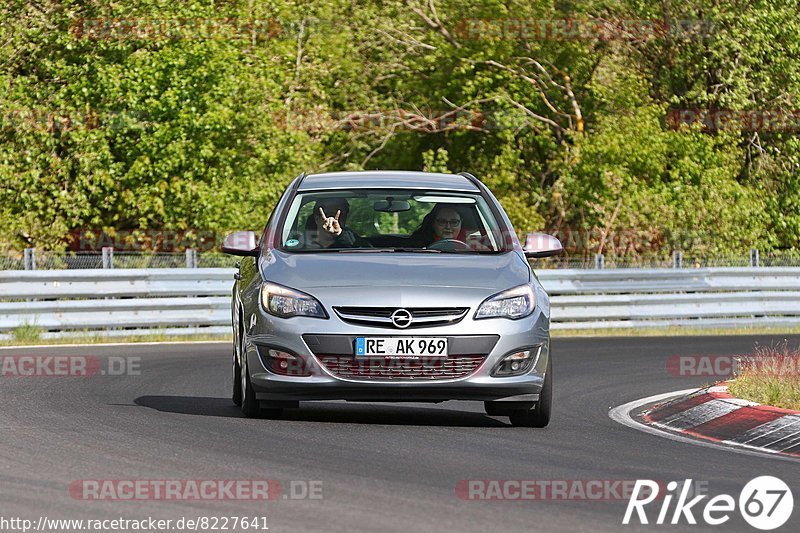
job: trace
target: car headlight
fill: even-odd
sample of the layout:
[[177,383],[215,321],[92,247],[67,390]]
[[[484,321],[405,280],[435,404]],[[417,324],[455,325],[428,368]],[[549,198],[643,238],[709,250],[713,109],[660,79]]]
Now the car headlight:
[[513,319],[519,319],[530,315],[535,310],[535,297],[531,286],[527,284],[501,292],[486,299],[479,307],[475,315],[474,319],[491,318],[495,318],[499,317]]
[[268,313],[279,317],[286,318],[296,316],[302,316],[322,318],[328,318],[327,314],[320,302],[310,295],[272,283],[264,282],[261,288],[261,300],[263,307]]

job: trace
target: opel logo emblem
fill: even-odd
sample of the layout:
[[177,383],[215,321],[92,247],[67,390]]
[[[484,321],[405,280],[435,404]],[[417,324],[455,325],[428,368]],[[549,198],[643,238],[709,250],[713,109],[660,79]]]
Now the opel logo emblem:
[[404,309],[398,309],[394,311],[390,317],[395,327],[403,329],[408,327],[412,323],[413,319],[412,314],[408,310]]

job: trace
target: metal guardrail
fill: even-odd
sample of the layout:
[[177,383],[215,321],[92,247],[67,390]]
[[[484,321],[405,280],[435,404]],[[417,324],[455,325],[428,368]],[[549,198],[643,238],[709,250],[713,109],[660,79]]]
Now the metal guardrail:
[[[228,333],[230,325],[230,296],[234,269],[212,268],[182,268],[178,269],[143,269],[0,271],[0,339],[11,339],[18,328],[36,327],[43,337],[57,337],[99,331],[112,336],[159,332],[166,334]],[[553,329],[680,326],[719,327],[757,325],[800,326],[800,267],[773,268],[641,269],[584,270],[576,269],[543,270],[536,273],[551,297],[551,317]]]
[[206,268],[178,268],[170,269],[49,270],[35,271],[0,271],[0,339],[9,340],[18,328],[36,328],[43,338],[64,337],[99,332],[112,336],[158,333],[170,335],[185,334],[224,334],[230,331],[230,298],[234,269]]
[[707,327],[766,326],[800,326],[800,267],[772,267],[766,268],[641,269],[587,270],[547,270],[536,273],[551,297],[551,318],[553,329],[589,329],[682,326]]
[[[57,270],[80,269],[186,268],[222,268],[231,267],[236,263],[236,258],[211,250],[200,250],[188,248],[180,252],[131,251],[115,250],[111,247],[104,247],[101,252],[83,251],[73,252],[40,250],[28,247],[21,252],[8,251],[0,254],[0,270]],[[657,269],[661,268],[690,269],[717,267],[800,267],[800,250],[780,250],[761,253],[754,249],[747,254],[729,255],[686,255],[682,252],[676,251],[666,255],[662,253],[650,253],[633,257],[597,254],[592,256],[564,254],[554,257],[535,260],[533,264],[537,270],[560,268],[579,269],[607,269],[630,268]]]
[[180,252],[163,252],[117,251],[110,247],[106,247],[100,252],[83,252],[43,251],[32,248],[25,248],[22,253],[14,252],[0,253],[0,270],[51,270],[96,269],[186,268],[222,268],[234,266],[236,259],[228,255],[211,251],[200,251],[190,248]]

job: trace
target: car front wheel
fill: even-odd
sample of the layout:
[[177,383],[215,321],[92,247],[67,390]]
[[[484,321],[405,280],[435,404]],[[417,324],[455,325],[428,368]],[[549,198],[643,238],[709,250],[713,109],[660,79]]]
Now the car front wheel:
[[242,388],[241,369],[238,362],[237,345],[237,341],[234,339],[234,345],[232,361],[232,400],[235,405],[240,406],[242,405]]
[[535,427],[539,428],[546,427],[549,423],[551,415],[552,403],[552,359],[548,358],[545,377],[539,400],[532,408],[525,410],[512,411],[509,416],[510,421],[513,426],[522,427]]
[[242,396],[241,409],[244,415],[249,418],[254,418],[260,416],[260,407],[251,383],[245,356],[242,360],[244,364],[240,371],[241,377],[241,384]]
[[255,392],[253,388],[247,364],[247,359],[245,355],[242,359],[244,365],[240,371],[241,379],[240,379],[242,395],[241,410],[247,418],[278,418],[282,416],[284,408],[278,407],[260,408],[260,402],[256,398]]

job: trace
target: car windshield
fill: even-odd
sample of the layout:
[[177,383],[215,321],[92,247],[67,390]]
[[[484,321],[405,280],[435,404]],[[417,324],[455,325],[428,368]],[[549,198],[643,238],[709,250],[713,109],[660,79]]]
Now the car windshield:
[[502,226],[485,200],[478,194],[400,189],[316,191],[297,194],[289,209],[281,234],[281,250],[292,252],[404,252],[427,253],[500,253],[510,250],[509,243],[503,237]]

